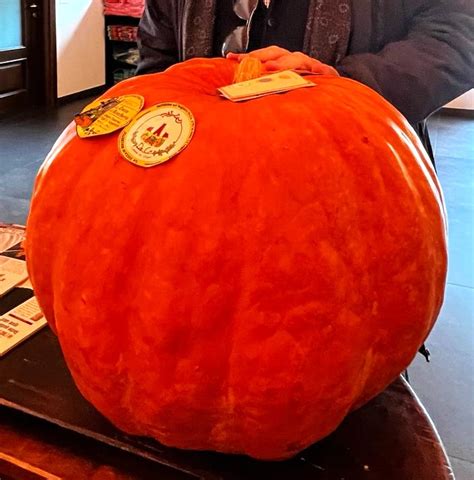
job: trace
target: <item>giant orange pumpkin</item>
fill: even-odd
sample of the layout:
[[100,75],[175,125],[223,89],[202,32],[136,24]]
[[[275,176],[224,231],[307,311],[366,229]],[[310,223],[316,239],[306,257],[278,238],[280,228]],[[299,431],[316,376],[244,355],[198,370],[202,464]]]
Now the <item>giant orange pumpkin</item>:
[[430,162],[412,129],[395,109],[369,88],[347,79],[311,76],[317,86],[237,104],[219,97],[215,88],[231,83],[236,65],[230,61],[197,59],[175,66],[166,72],[127,80],[108,91],[105,97],[135,93],[146,97],[145,108],[161,102],[178,102],[194,112],[196,132],[188,147],[167,163],[148,169],[132,165],[118,154],[116,134],[80,140],[71,125],[63,133],[38,174],[27,229],[27,261],[35,292],[48,320],[58,336],[67,363],[82,394],[114,424],[128,433],[150,436],[169,446],[243,453],[262,459],[284,459],[332,432],[347,414],[384,389],[410,362],[433,325],[442,304],[446,271],[446,241],[442,196]]

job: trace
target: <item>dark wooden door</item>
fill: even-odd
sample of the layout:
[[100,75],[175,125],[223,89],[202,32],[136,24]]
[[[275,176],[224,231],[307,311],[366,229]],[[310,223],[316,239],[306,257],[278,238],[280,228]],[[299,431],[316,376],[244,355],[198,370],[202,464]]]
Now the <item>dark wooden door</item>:
[[53,104],[56,99],[56,66],[54,16],[54,0],[0,0],[0,113],[16,109],[28,103],[32,105]]

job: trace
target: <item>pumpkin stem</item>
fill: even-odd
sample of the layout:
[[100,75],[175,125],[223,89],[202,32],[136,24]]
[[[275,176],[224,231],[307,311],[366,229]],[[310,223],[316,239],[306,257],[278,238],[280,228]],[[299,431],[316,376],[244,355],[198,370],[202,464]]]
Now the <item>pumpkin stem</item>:
[[261,76],[263,72],[263,66],[262,61],[258,59],[250,56],[246,56],[238,65],[235,71],[234,76],[233,83],[237,83],[250,80],[257,78]]

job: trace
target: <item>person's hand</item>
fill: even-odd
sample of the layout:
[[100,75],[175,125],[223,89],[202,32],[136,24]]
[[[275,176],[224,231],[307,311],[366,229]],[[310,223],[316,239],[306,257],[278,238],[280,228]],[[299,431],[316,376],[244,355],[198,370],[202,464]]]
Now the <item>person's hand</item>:
[[291,52],[283,48],[276,46],[272,46],[257,50],[246,54],[228,53],[226,58],[230,59],[240,61],[247,56],[250,56],[259,59],[267,72],[286,70],[302,70],[311,72],[317,74],[332,75],[339,76],[338,72],[332,67],[306,55],[301,52]]

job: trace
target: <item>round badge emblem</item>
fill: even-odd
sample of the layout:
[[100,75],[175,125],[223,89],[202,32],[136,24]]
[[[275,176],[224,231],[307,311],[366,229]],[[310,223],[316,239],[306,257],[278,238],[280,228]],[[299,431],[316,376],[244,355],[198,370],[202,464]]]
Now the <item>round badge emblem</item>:
[[80,138],[87,138],[111,133],[124,127],[138,114],[143,107],[144,103],[144,98],[139,95],[125,95],[122,96],[96,100],[84,108],[80,113],[75,115],[74,120],[76,124],[76,132]]
[[180,104],[172,103],[161,103],[145,110],[136,117],[121,133],[118,140],[119,151],[126,160],[143,167],[151,167],[166,162],[179,153],[188,145],[194,133],[195,127],[194,117],[190,110]]

